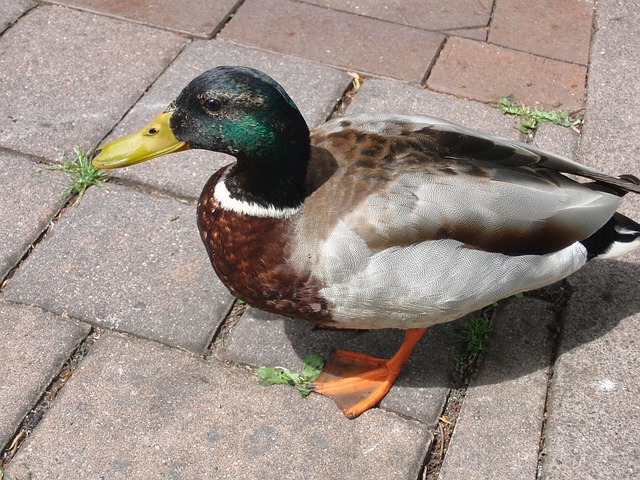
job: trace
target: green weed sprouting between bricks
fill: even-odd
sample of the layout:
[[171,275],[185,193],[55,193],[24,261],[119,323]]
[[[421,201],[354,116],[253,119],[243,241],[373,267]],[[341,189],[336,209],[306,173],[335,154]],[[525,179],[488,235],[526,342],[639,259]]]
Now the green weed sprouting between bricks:
[[510,97],[500,97],[497,107],[501,110],[504,115],[514,115],[520,117],[520,123],[518,126],[518,130],[524,133],[529,133],[536,130],[539,124],[545,122],[549,122],[553,124],[574,129],[581,125],[582,120],[576,117],[567,110],[547,110],[515,103]]
[[[489,351],[486,342],[486,338],[493,331],[494,323],[493,317],[496,309],[500,303],[494,302],[493,304],[486,307],[477,312],[470,314],[470,318],[463,324],[461,331],[457,336],[459,340],[463,343],[465,349],[463,353],[456,358],[456,372],[463,378],[473,374],[477,371],[477,363],[480,356]],[[514,295],[515,298],[520,299],[525,296],[521,293]]]
[[74,205],[81,199],[84,193],[90,186],[95,185],[99,186],[103,185],[106,180],[106,172],[93,166],[90,158],[90,154],[78,147],[74,147],[74,156],[72,159],[62,158],[60,165],[46,165],[41,168],[48,170],[55,170],[67,173],[72,176],[72,182],[66,189],[63,200],[65,202],[74,195],[77,195]]
[[281,367],[262,366],[256,369],[256,373],[263,383],[267,385],[283,384],[287,384],[296,388],[301,395],[305,397],[309,395],[311,391],[308,387],[318,376],[321,372],[325,362],[324,358],[318,354],[309,354],[303,360],[303,368],[301,373],[291,371],[291,370]]

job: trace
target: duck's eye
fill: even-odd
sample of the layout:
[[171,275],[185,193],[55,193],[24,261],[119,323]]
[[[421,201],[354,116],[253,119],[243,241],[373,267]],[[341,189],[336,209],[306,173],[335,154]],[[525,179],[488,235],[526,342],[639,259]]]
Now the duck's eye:
[[152,127],[148,130],[148,134],[150,135],[154,135],[158,133],[158,129],[156,127]]
[[209,98],[204,102],[204,106],[207,110],[211,112],[215,112],[219,111],[222,107],[222,104],[220,100],[216,98]]

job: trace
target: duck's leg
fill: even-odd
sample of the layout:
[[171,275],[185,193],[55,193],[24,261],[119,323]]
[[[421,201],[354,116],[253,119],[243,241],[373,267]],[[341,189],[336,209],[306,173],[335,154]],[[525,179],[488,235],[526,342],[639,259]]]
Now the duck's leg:
[[428,329],[406,329],[403,341],[396,353],[389,359],[382,359],[355,352],[345,351],[337,351],[324,368],[323,371],[311,387],[316,392],[331,397],[347,417],[354,418],[375,405],[387,394],[408,358],[415,345]]

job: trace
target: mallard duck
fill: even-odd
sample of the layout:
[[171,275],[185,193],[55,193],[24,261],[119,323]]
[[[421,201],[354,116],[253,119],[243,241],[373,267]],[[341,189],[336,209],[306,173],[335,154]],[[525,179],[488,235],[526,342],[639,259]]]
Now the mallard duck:
[[[141,130],[98,149],[92,163],[99,168],[123,167],[191,147],[230,154],[237,161],[217,171],[206,183],[197,207],[198,226],[215,272],[234,295],[255,307],[289,317],[309,320],[328,327],[359,329],[404,328],[405,337],[395,356],[387,360],[339,350],[314,385],[315,391],[332,397],[346,415],[353,418],[375,405],[386,395],[414,346],[429,326],[455,319],[498,300],[555,282],[575,272],[591,259],[615,257],[640,247],[640,225],[616,212],[626,192],[640,193],[639,180],[631,175],[613,177],[527,144],[488,135],[427,116],[360,114],[333,119],[310,132],[299,110],[283,88],[266,74],[250,68],[225,66],[211,69],[191,81],[170,106]],[[581,184],[562,174],[573,174],[589,180]]]

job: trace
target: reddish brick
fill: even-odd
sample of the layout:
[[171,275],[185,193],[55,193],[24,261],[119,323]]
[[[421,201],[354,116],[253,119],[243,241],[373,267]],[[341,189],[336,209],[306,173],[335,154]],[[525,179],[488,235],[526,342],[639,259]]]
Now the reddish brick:
[[237,42],[297,56],[366,73],[413,81],[421,81],[445,37],[436,33],[374,19],[287,0],[247,0],[221,33],[221,37]]
[[427,82],[427,86],[434,90],[485,102],[496,102],[500,96],[513,95],[516,100],[528,104],[538,104],[575,110],[582,108],[584,96],[586,76],[586,67],[541,57],[522,52],[518,52],[489,44],[461,38],[449,38],[436,63]]
[[594,7],[593,2],[588,0],[498,0],[492,19],[489,37],[489,41],[496,44],[539,55],[561,60],[585,65],[588,63]]
[[487,41],[488,29],[487,27],[479,27],[477,28],[470,28],[450,30],[444,32],[447,36],[451,35],[482,41]]
[[445,30],[484,26],[488,25],[494,0],[451,0],[444,2],[440,0],[405,0],[397,2],[381,2],[377,0],[357,0],[346,2],[342,0],[306,0],[306,3],[311,3],[321,6],[404,25],[431,30]]
[[133,20],[148,25],[162,27],[200,37],[208,38],[214,34],[236,4],[238,0],[219,0],[215,1],[185,0],[178,2],[170,0],[154,0],[125,2],[118,0],[56,0],[56,3],[67,4],[96,13],[108,14],[117,18]]

